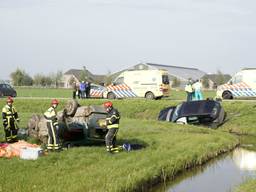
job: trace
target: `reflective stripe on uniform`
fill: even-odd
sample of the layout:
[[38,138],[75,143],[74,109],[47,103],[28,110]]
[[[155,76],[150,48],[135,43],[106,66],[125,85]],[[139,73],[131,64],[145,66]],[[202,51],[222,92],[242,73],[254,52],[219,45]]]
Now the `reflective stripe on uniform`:
[[107,126],[108,130],[110,128],[119,128],[119,124],[112,124]]

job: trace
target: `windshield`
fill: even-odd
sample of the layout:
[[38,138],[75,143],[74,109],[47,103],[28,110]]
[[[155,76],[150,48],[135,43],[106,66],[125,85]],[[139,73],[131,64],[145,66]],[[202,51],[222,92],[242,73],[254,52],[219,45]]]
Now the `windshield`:
[[162,75],[162,83],[165,84],[169,84],[169,79],[168,75]]
[[181,106],[183,104],[181,104],[176,107],[174,112],[172,116],[172,120],[170,121],[175,122],[177,120]]

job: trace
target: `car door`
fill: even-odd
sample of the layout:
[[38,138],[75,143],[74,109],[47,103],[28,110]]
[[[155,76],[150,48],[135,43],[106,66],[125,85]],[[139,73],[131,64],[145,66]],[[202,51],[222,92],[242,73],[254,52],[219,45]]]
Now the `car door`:
[[90,97],[95,98],[103,98],[103,93],[105,89],[105,88],[99,85],[91,84],[90,95]]

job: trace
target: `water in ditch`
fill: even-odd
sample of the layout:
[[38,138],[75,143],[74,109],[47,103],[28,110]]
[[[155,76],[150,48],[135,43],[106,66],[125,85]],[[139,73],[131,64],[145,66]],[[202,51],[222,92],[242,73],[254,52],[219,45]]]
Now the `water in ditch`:
[[228,154],[222,156],[207,163],[206,165],[195,168],[192,169],[183,173],[175,179],[175,180],[157,187],[150,191],[158,192],[162,191],[169,192],[229,192],[233,191],[236,187],[245,181],[250,178],[256,178],[256,149],[255,145],[249,144],[247,143],[236,149]]

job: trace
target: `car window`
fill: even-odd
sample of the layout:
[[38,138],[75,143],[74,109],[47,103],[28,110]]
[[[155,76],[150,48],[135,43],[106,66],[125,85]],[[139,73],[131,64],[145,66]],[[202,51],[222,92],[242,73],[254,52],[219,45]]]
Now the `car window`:
[[11,89],[13,88],[9,85],[7,83],[6,86],[5,84],[6,88]]
[[234,77],[232,81],[234,84],[239,83],[243,82],[242,81],[242,75],[238,75],[234,76]]
[[114,83],[116,85],[125,83],[124,82],[124,77],[120,77],[117,79],[116,80]]
[[168,75],[162,75],[162,83],[165,84],[169,84],[169,79]]

